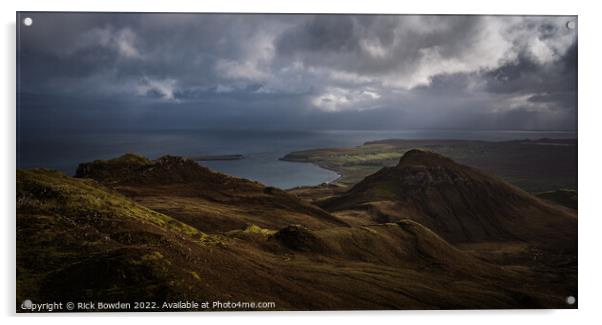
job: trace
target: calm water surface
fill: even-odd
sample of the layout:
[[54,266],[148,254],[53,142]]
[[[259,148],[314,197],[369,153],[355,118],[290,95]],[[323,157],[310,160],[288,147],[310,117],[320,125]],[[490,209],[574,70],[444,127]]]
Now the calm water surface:
[[100,159],[110,159],[128,152],[137,153],[154,159],[166,154],[188,156],[202,155],[241,154],[245,156],[243,160],[223,161],[206,161],[201,164],[218,171],[231,175],[255,180],[268,185],[285,189],[297,186],[314,185],[335,180],[338,176],[335,172],[323,169],[312,164],[280,161],[279,158],[292,151],[331,147],[356,146],[368,141],[391,138],[408,139],[460,139],[498,141],[522,139],[557,138],[577,138],[576,132],[524,131],[477,131],[437,130],[369,131],[363,130],[301,131],[262,131],[258,130],[214,131],[185,130],[163,131],[83,132],[68,134],[63,133],[32,138],[22,134],[17,140],[17,168],[28,168],[39,167],[56,169],[72,175],[79,163]]

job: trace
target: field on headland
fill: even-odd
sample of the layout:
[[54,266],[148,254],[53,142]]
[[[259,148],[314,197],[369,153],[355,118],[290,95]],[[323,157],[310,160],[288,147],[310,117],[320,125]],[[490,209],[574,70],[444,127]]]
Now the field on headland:
[[498,142],[463,140],[407,140],[391,139],[368,142],[358,147],[320,149],[292,152],[283,157],[281,160],[313,163],[323,168],[332,170],[342,175],[336,182],[341,185],[347,186],[355,184],[381,168],[395,165],[403,154],[412,148],[423,148],[444,155],[464,164],[498,175],[508,182],[529,192],[535,193],[565,189],[577,189],[577,139],[549,139],[508,141]]

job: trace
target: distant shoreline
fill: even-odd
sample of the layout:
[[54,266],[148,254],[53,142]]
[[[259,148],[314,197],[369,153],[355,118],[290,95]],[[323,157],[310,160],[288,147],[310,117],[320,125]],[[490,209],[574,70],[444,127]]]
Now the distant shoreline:
[[316,164],[313,164],[321,168],[334,172],[336,175],[336,177],[335,177],[331,180],[324,182],[326,184],[336,184],[343,176],[343,175],[335,171],[330,169],[324,168]]
[[336,174],[332,179],[328,180],[314,186],[322,184],[337,184],[345,175],[337,169],[321,164],[317,161],[305,160],[297,160],[290,157],[290,155],[296,153],[295,151],[289,153],[282,157],[278,158],[278,160],[287,162],[292,163],[299,163],[310,164],[322,169],[332,172]]
[[[337,173],[339,177],[326,183],[348,186],[354,185],[384,167],[395,166],[406,151],[416,148],[434,151],[464,164],[482,169],[495,174],[526,191],[534,193],[557,190],[559,188],[576,188],[576,174],[567,172],[558,166],[576,166],[577,139],[560,139],[542,138],[534,139],[495,141],[470,140],[410,139],[388,139],[368,141],[359,146],[349,147],[320,148],[290,152],[279,159],[284,161],[314,164],[321,168]],[[554,164],[546,163],[555,160]]]
[[207,155],[189,156],[188,158],[195,161],[220,161],[239,160],[244,159],[244,156],[240,154],[232,154],[228,155]]

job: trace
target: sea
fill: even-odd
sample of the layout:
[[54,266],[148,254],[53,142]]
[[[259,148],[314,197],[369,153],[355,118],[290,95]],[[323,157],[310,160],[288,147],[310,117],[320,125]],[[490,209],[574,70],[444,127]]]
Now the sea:
[[165,155],[192,156],[240,154],[244,156],[242,160],[203,161],[199,163],[213,170],[234,176],[255,180],[267,185],[285,189],[301,186],[311,186],[333,181],[339,177],[335,172],[321,168],[313,164],[283,161],[278,159],[290,152],[309,149],[358,146],[368,141],[384,139],[449,139],[498,141],[549,138],[577,138],[577,133],[569,131],[525,131],[503,130],[421,130],[316,130],[309,131],[255,130],[155,130],[133,131],[125,130],[96,132],[92,131],[62,132],[41,135],[33,134],[20,134],[17,138],[17,168],[46,168],[59,170],[69,175],[73,175],[79,163],[117,157],[125,153],[136,153],[153,159]]

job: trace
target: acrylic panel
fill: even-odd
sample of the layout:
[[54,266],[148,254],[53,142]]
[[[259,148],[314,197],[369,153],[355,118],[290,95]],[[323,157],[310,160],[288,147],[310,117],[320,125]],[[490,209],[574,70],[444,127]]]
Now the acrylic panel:
[[547,16],[147,13],[17,12],[17,47],[16,312],[115,312],[475,309],[577,309],[577,16]]

